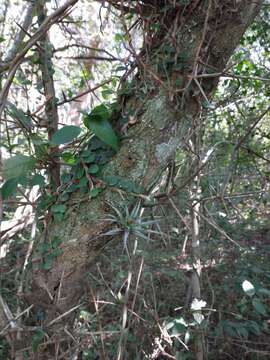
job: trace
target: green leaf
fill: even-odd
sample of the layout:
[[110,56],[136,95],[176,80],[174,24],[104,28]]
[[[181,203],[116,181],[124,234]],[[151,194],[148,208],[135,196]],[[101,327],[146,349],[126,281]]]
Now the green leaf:
[[93,198],[97,197],[98,195],[98,194],[103,190],[99,188],[96,188],[92,189],[89,193],[90,197]]
[[94,162],[96,157],[95,154],[92,153],[88,155],[89,156],[84,159],[86,163],[90,163]]
[[101,104],[97,106],[92,110],[90,115],[93,117],[96,117],[98,121],[101,117],[104,120],[108,120],[110,116],[110,114],[107,107],[103,104]]
[[249,334],[247,329],[243,325],[241,326],[236,327],[237,331],[239,334],[241,336],[246,339],[247,339]]
[[84,168],[82,167],[78,167],[80,168],[76,169],[75,176],[76,179],[80,179],[84,176],[85,172]]
[[58,236],[54,236],[53,240],[52,241],[52,246],[53,248],[57,248],[62,242],[62,238]]
[[12,178],[8,180],[6,180],[1,189],[1,192],[3,200],[7,199],[10,196],[15,194],[18,184],[19,179],[17,178]]
[[90,152],[89,150],[84,150],[81,155],[83,158],[87,158],[89,156]]
[[101,93],[103,98],[105,99],[105,100],[109,98],[110,94],[111,95],[115,93],[110,89],[104,89]]
[[18,178],[18,184],[23,185],[21,186],[25,187],[29,185],[32,186],[31,184],[31,180],[29,183],[29,179],[25,176],[21,176],[19,177]]
[[56,212],[53,217],[55,222],[58,223],[56,222],[61,222],[65,217],[65,213]]
[[59,145],[71,142],[73,140],[77,137],[78,137],[81,131],[81,128],[76,126],[70,125],[69,126],[65,126],[54,133],[51,140],[51,144],[54,145]]
[[10,116],[14,119],[19,121],[26,129],[29,129],[31,126],[32,125],[32,121],[30,117],[26,115],[25,114],[22,110],[17,108],[14,104],[9,103],[8,108],[8,112]]
[[57,205],[53,205],[51,208],[51,211],[54,213],[65,213],[66,209],[66,206],[62,204],[55,204]]
[[233,328],[233,324],[229,322],[225,322],[227,323],[224,323],[224,331],[229,335],[235,337],[239,336],[238,335],[234,327]]
[[266,316],[267,314],[266,309],[264,305],[258,298],[254,298],[252,301],[252,304],[258,314],[259,313],[261,315]]
[[178,332],[178,334],[182,333],[186,331],[187,325],[184,319],[183,318],[177,319],[177,317],[174,321],[174,323],[173,334],[177,334]]
[[82,177],[84,178],[81,178],[79,182],[79,186],[82,187],[88,184],[88,180],[87,177]]
[[43,187],[45,184],[45,180],[44,176],[40,175],[41,174],[36,174],[31,180],[31,186],[39,185],[39,186]]
[[36,158],[41,159],[42,159],[48,155],[48,141],[46,141],[40,136],[34,133],[33,133],[29,135],[30,139],[33,144],[35,150],[35,154]]
[[32,349],[35,354],[38,350],[38,347],[42,342],[45,336],[45,334],[43,330],[39,329],[34,333],[32,340]]
[[116,135],[109,122],[106,120],[96,121],[98,120],[91,120],[89,124],[90,129],[91,129],[96,136],[105,143],[110,146],[116,151],[118,150],[118,139]]
[[250,332],[251,332],[256,335],[259,336],[261,333],[260,327],[258,323],[254,321],[251,321],[247,322],[247,327],[249,331]]
[[181,324],[174,324],[174,326],[172,330],[172,335],[176,336],[181,334],[185,332],[186,330],[185,326]]
[[66,184],[70,182],[72,178],[71,174],[69,173],[63,173],[61,176],[61,180],[62,184]]
[[269,297],[270,295],[270,290],[269,290],[265,288],[260,288],[258,291],[260,294],[265,295]]
[[116,33],[114,37],[114,39],[117,43],[118,42],[124,41],[125,38],[123,34],[119,33]]
[[86,186],[80,186],[80,190],[79,190],[81,194],[87,194],[89,191],[89,187],[85,185]]
[[16,155],[4,161],[4,177],[7,179],[13,178],[26,175],[29,172],[34,169],[36,161],[32,156],[18,155]]
[[49,258],[47,259],[46,259],[42,266],[44,270],[50,270],[52,268],[53,264],[53,259]]
[[43,243],[38,246],[38,247],[40,251],[41,254],[43,255],[49,252],[51,248],[50,244],[46,243]]
[[79,188],[78,184],[71,184],[66,190],[67,193],[71,193],[77,191]]
[[92,164],[94,165],[89,166],[88,171],[90,174],[96,174],[99,170],[99,166],[96,164]]
[[51,254],[49,255],[51,255],[55,258],[59,256],[63,253],[63,250],[61,248],[57,247],[55,248],[54,248]]
[[75,156],[71,153],[70,152],[66,152],[62,154],[62,157],[65,163],[69,165],[74,165],[76,162]]
[[84,116],[84,122],[85,126],[91,130],[98,138],[111,147],[116,151],[118,150],[118,138],[115,133],[111,125],[108,120],[110,116],[109,112],[105,105],[100,105],[94,108],[90,114]]
[[109,186],[114,186],[118,184],[120,180],[120,178],[116,176],[112,175],[108,175],[110,176],[106,176],[105,179],[104,179]]
[[115,72],[121,71],[125,71],[126,69],[126,67],[124,66],[118,66],[115,68]]

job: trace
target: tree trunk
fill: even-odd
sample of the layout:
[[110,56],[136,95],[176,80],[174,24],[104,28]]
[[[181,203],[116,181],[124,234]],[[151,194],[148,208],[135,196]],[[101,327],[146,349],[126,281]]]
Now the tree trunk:
[[[160,176],[171,160],[177,148],[184,144],[192,135],[192,125],[199,116],[202,109],[202,104],[206,103],[217,86],[219,75],[224,69],[232,53],[238,44],[244,32],[259,11],[262,1],[240,0],[212,0],[204,1],[192,0],[188,6],[173,5],[165,12],[162,5],[146,7],[148,18],[155,11],[155,24],[159,24],[158,31],[146,26],[144,48],[137,58],[139,72],[132,83],[132,93],[122,101],[123,106],[122,113],[135,113],[135,120],[128,130],[128,135],[123,140],[119,151],[106,167],[105,175],[117,175],[139,184],[143,190],[141,195],[147,195],[160,180]],[[61,223],[50,225],[46,232],[47,241],[53,242],[55,236],[61,239],[61,254],[55,258],[53,266],[50,270],[43,270],[38,257],[34,259],[33,274],[33,282],[29,302],[34,305],[35,311],[44,310],[44,328],[48,334],[53,334],[53,339],[59,339],[65,326],[72,322],[74,312],[69,312],[78,302],[83,293],[85,274],[106,245],[113,238],[103,235],[112,228],[104,219],[111,210],[107,203],[133,205],[140,195],[118,190],[108,186],[98,197],[86,201],[73,197],[65,218]],[[41,348],[39,359],[53,359],[54,355],[45,348]],[[26,332],[26,343],[30,340]]]
[[[52,59],[52,45],[49,38],[48,34],[45,34],[43,38],[41,39],[39,53],[40,69],[42,76],[44,95],[46,100],[45,107],[46,123],[48,138],[49,141],[51,141],[54,134],[58,129],[58,124],[59,120],[58,117],[57,102],[55,94],[54,79],[53,80],[54,69]],[[56,188],[60,186],[60,166],[58,156],[59,150],[58,146],[54,146],[49,149],[50,162],[48,168],[50,187],[52,192],[56,190]],[[47,9],[46,8],[46,0],[39,0],[36,5],[36,9],[38,17],[39,27],[46,18]]]

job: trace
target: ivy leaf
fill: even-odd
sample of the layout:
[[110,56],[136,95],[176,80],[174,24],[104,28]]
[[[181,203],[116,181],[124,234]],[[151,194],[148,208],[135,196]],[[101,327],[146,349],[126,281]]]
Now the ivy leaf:
[[38,329],[34,334],[32,340],[32,349],[35,354],[38,350],[39,345],[42,343],[45,336],[45,334],[43,330],[42,329]]
[[12,178],[8,180],[6,180],[1,189],[1,192],[3,200],[7,199],[10,196],[14,194],[15,194],[18,184],[19,179],[17,178]]
[[51,211],[54,213],[65,213],[66,209],[66,206],[62,204],[56,204],[51,207]]
[[91,153],[86,157],[84,158],[85,162],[90,163],[94,162],[96,157],[95,154]]
[[71,174],[69,173],[63,173],[61,176],[61,182],[62,184],[66,184],[70,182],[72,178]]
[[105,143],[110,146],[116,151],[118,150],[118,139],[115,133],[110,124],[107,120],[98,120],[90,119],[89,123],[89,127],[97,137]]
[[30,182],[31,186],[39,185],[41,187],[45,186],[45,180],[44,176],[40,175],[41,174],[37,174],[35,175],[34,175]]
[[105,100],[109,98],[109,96],[114,94],[114,91],[110,90],[112,89],[107,88],[103,90],[102,89],[101,95],[102,93],[102,96]]
[[53,259],[49,258],[48,260],[47,258],[43,264],[42,268],[45,270],[50,270],[52,268],[53,264]]
[[83,167],[77,167],[76,174],[75,172],[75,177],[76,179],[80,179],[84,176],[85,172],[85,171]]
[[248,322],[247,323],[247,327],[249,331],[250,332],[258,336],[260,336],[261,332],[260,327],[258,323],[254,321],[250,321]]
[[115,72],[124,71],[126,70],[126,67],[124,66],[118,66],[117,68],[116,66]]
[[22,110],[17,108],[14,104],[10,103],[9,102],[8,108],[8,112],[10,116],[14,119],[19,121],[26,129],[28,129],[32,127],[32,121],[30,117],[26,115],[25,114]]
[[7,180],[13,178],[26,175],[28,172],[34,169],[36,161],[34,157],[30,156],[20,155],[16,155],[4,161],[4,176]]
[[97,164],[93,164],[88,168],[88,172],[91,174],[96,174],[99,170],[99,166]]
[[71,153],[70,152],[66,152],[62,154],[62,157],[65,163],[69,165],[74,165],[76,162],[75,156]]
[[106,176],[105,179],[104,179],[109,186],[114,186],[118,184],[120,180],[120,178],[116,176],[112,175],[108,175],[110,176]]
[[260,294],[265,295],[269,297],[270,295],[270,290],[269,290],[265,288],[260,288],[259,291]]
[[89,196],[92,198],[94,198],[98,196],[98,194],[103,190],[99,188],[95,188],[93,189],[89,192]]
[[94,118],[95,116],[96,120],[99,120],[101,117],[104,120],[108,120],[110,116],[110,114],[107,107],[103,104],[96,106],[91,112],[91,117]]
[[102,104],[93,109],[90,114],[84,115],[84,122],[85,126],[91,130],[97,137],[116,151],[118,150],[118,138],[115,133],[109,121],[108,120],[110,116],[109,112],[105,105]]
[[73,140],[80,134],[81,130],[81,128],[73,125],[68,125],[70,126],[65,126],[60,129],[54,133],[51,140],[51,144],[54,145],[59,145],[71,142]]
[[252,300],[252,304],[258,314],[259,313],[261,315],[266,316],[267,314],[264,304],[257,298],[255,298]]
[[116,33],[114,37],[114,38],[116,42],[120,42],[124,40],[124,35],[120,33]]
[[33,144],[35,150],[35,154],[36,158],[41,159],[42,159],[48,155],[48,142],[46,141],[40,136],[37,134],[33,133],[29,135],[30,139]]
[[53,240],[52,241],[52,246],[54,249],[58,248],[58,247],[62,242],[62,241],[61,237],[57,236],[54,236]]

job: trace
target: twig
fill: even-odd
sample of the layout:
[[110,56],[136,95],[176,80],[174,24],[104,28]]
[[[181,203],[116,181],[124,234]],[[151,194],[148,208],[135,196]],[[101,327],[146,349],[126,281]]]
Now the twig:
[[45,326],[49,327],[52,326],[52,325],[60,320],[64,317],[68,315],[72,312],[74,311],[83,305],[85,303],[81,303],[81,304],[75,306],[70,309],[64,313],[60,315],[51,321]]
[[69,0],[50,15],[46,19],[32,37],[25,45],[23,49],[17,54],[10,64],[10,70],[5,83],[0,94],[0,118],[2,117],[2,113],[5,107],[6,102],[11,84],[19,66],[20,65],[29,49],[31,49],[36,43],[36,42],[40,40],[53,24],[57,22],[59,18],[73,6],[79,1],[77,0]]
[[63,101],[57,103],[57,106],[60,106],[66,103],[74,101],[87,94],[91,92],[93,92],[99,88],[105,85],[110,83],[113,80],[111,79],[110,79],[103,82],[92,88],[90,88],[82,92],[71,98],[63,100]]
[[230,164],[227,170],[227,174],[226,174],[223,186],[222,193],[222,197],[223,199],[228,184],[230,180],[232,175],[232,171],[235,164],[236,155],[238,150],[246,140],[251,133],[259,123],[270,110],[270,105],[266,110],[262,112],[262,114],[256,118],[254,122],[249,128],[246,132],[235,145],[233,150],[232,152]]
[[[193,209],[194,213],[195,212],[204,220],[215,229],[222,235],[230,241],[235,245],[241,249],[243,249],[241,245],[240,245],[234,240],[222,229],[212,220],[209,219],[200,212],[200,213]],[[190,204],[189,206],[188,204],[187,206],[191,208]],[[205,209],[207,212],[206,206]]]
[[[16,321],[17,320],[26,313],[27,313],[32,309],[34,305],[33,304],[31,305],[27,308],[24,310],[14,318],[13,317],[13,321]],[[5,334],[6,330],[11,326],[10,321],[0,332],[0,334],[1,336]],[[35,329],[37,328],[35,327],[34,327]],[[16,329],[19,330],[19,328]],[[1,299],[1,294],[0,297]]]
[[98,306],[98,300],[97,302],[92,288],[90,288],[91,294],[92,296],[95,309],[98,326],[100,334],[101,344],[101,360],[106,360],[107,357],[106,354],[104,340],[104,334],[100,317],[100,310]]
[[27,31],[31,24],[32,20],[33,10],[34,4],[30,2],[25,12],[25,16],[23,20],[22,25],[16,24],[20,27],[20,31],[16,34],[13,44],[12,48],[8,51],[7,55],[4,60],[4,61],[8,63],[8,62],[12,61],[12,60],[18,51],[22,43]]
[[176,213],[177,213],[178,216],[184,224],[189,231],[191,232],[191,229],[189,225],[182,215],[177,207],[171,197],[168,196],[168,199]]
[[126,333],[128,328],[127,325],[128,309],[127,305],[129,293],[132,277],[132,271],[130,270],[129,269],[126,283],[125,296],[125,300],[123,305],[122,320],[122,326],[121,333],[118,346],[117,359],[118,360],[120,360],[124,359],[124,351],[126,340]]

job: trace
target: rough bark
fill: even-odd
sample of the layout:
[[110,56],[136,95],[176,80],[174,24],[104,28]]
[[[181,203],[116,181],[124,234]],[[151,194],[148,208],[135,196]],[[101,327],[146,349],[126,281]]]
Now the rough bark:
[[[176,149],[190,136],[191,125],[201,112],[201,102],[210,97],[218,82],[218,78],[195,78],[201,74],[223,71],[232,53],[238,44],[244,32],[259,11],[262,1],[234,0],[191,1],[187,9],[174,9],[167,14],[156,12],[156,23],[162,24],[159,31],[152,36],[138,61],[139,74],[134,81],[135,87],[130,97],[126,99],[123,111],[134,110],[136,114],[136,123],[129,129],[127,137],[122,141],[120,150],[107,166],[105,174],[121,176],[139,183],[144,190],[142,194],[147,195],[158,181],[161,174],[172,158]],[[61,223],[51,225],[48,233],[51,240],[55,234],[62,239],[61,248],[63,253],[57,257],[51,270],[42,270],[37,260],[33,270],[33,281],[30,301],[36,309],[41,308],[45,311],[45,328],[51,321],[75,306],[83,293],[83,283],[86,272],[105,246],[112,239],[102,235],[110,229],[108,222],[103,221],[110,209],[106,202],[125,203],[132,204],[137,198],[127,192],[124,199],[114,188],[108,188],[95,199],[75,203],[72,199],[66,217]],[[57,336],[72,317],[65,316],[45,330]],[[159,69],[160,57],[166,58],[166,65],[171,61],[179,65],[177,70],[173,67],[168,67],[166,72]],[[164,45],[173,45],[174,50],[166,53]],[[52,355],[44,354],[44,358],[53,358]],[[147,94],[142,96],[144,88]]]

